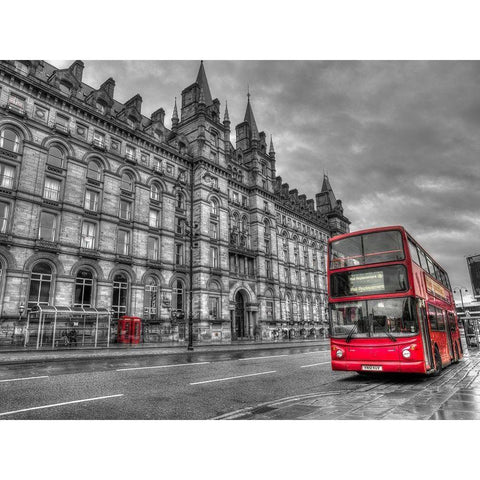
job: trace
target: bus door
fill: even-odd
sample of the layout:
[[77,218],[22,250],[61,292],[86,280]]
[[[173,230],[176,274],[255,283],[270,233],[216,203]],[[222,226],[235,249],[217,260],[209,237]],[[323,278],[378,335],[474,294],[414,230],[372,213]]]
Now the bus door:
[[424,352],[425,362],[430,368],[434,368],[433,358],[431,344],[429,329],[425,307],[422,303],[421,299],[417,299],[417,315],[422,335]]
[[451,361],[455,356],[453,348],[452,333],[451,326],[450,313],[446,312],[447,311],[442,311],[444,319],[446,333],[448,350],[450,357]]

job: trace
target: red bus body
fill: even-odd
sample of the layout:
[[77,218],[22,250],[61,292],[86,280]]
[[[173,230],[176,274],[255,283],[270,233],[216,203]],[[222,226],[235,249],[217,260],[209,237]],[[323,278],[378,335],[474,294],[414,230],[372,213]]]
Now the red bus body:
[[[439,372],[441,368],[462,358],[462,350],[453,296],[447,274],[400,225],[359,231],[331,238],[328,249],[328,287],[330,314],[332,369],[359,372],[374,371],[430,374]],[[404,259],[368,263],[365,247],[365,235],[381,232],[399,238],[395,231],[400,232]],[[360,235],[359,239],[347,240],[343,244],[353,241],[360,245],[363,256],[339,257],[343,252],[335,250],[338,241]],[[402,315],[391,321],[386,315],[380,317],[377,312],[387,305],[403,305]],[[405,285],[403,291],[386,293],[375,292],[375,288],[380,289],[385,286],[387,276],[392,284]],[[391,272],[399,272],[400,278],[405,271],[409,283],[399,281]],[[378,257],[389,255],[400,250],[379,252]],[[364,264],[345,266],[349,262],[355,262],[359,257]],[[361,320],[368,325],[362,327],[362,333],[357,334]],[[406,327],[390,331],[390,322],[397,327]],[[343,287],[349,296],[337,294]],[[381,319],[377,327],[377,319]],[[334,252],[332,257],[332,243]]]

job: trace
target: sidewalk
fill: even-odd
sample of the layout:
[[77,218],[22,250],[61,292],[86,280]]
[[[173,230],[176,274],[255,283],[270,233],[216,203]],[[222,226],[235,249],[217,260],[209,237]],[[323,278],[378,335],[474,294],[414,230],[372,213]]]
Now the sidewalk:
[[230,351],[266,350],[280,348],[294,348],[318,346],[329,346],[330,339],[314,340],[297,340],[270,342],[249,341],[233,342],[229,344],[222,343],[202,344],[193,344],[194,352],[187,351],[187,344],[171,343],[128,345],[115,345],[108,348],[86,348],[76,347],[68,349],[42,350],[26,350],[16,349],[0,351],[0,364],[27,363],[46,361],[57,361],[78,359],[113,358],[171,354],[179,354],[215,351],[215,352]]

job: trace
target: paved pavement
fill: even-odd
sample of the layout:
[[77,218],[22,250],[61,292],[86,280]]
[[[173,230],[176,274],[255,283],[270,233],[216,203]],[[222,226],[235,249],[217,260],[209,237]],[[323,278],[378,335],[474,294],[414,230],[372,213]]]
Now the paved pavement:
[[[143,356],[186,353],[187,345],[180,345],[178,343],[142,344],[131,346],[112,346],[108,348],[80,348],[45,350],[30,350],[18,348],[9,350],[0,350],[0,364],[26,363],[50,361],[60,361],[78,359],[100,359],[126,357],[139,357]],[[263,350],[282,348],[290,348],[310,346],[329,346],[329,338],[320,340],[292,340],[284,342],[260,342],[250,341],[232,342],[232,344],[208,344],[194,345],[194,352],[209,352]]]
[[293,396],[262,404],[215,417],[219,420],[233,419],[246,420],[356,420],[360,419],[373,420],[381,419],[390,420],[475,420],[480,419],[480,350],[474,349],[468,350],[464,348],[464,359],[457,364],[449,366],[437,377],[385,375],[375,375],[359,380],[359,376],[345,380],[355,381],[358,387],[347,393],[343,390],[313,393]]

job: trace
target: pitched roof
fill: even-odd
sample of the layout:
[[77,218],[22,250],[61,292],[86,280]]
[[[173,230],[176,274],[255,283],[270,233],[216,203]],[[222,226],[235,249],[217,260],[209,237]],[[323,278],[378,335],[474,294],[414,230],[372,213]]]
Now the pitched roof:
[[206,75],[205,70],[203,65],[203,61],[202,60],[200,66],[199,71],[197,77],[196,82],[200,87],[201,90],[203,90],[204,99],[205,101],[205,105],[208,106],[212,104],[213,102]]

